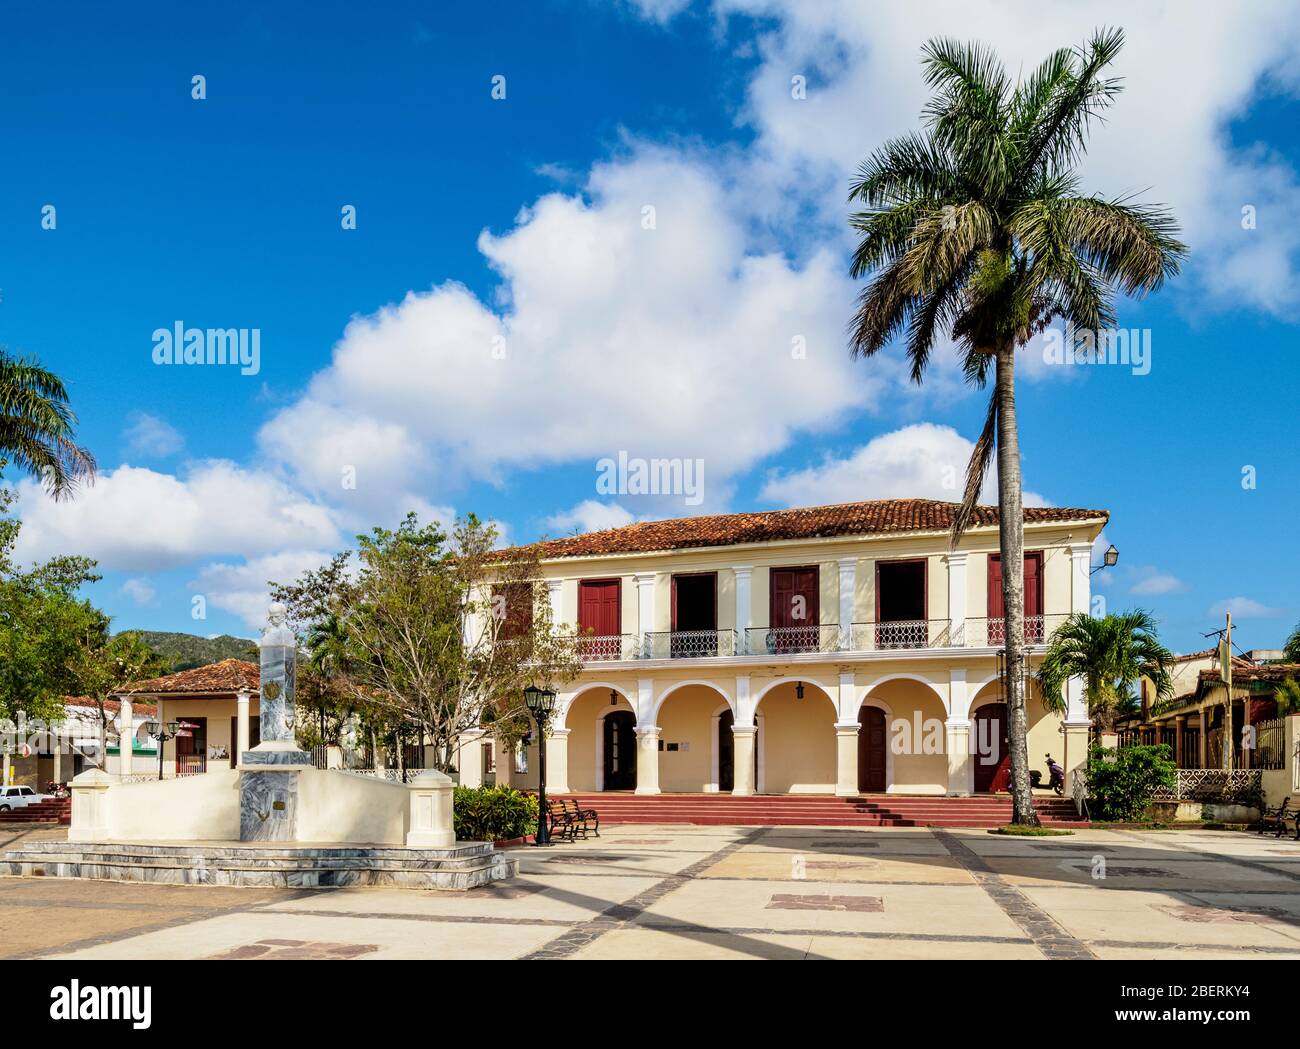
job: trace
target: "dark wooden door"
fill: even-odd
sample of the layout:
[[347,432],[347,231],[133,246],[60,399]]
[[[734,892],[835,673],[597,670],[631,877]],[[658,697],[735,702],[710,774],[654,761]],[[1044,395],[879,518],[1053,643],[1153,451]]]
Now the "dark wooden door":
[[622,657],[621,632],[621,582],[617,579],[583,580],[579,582],[579,629],[584,638],[580,643],[582,656],[586,659],[617,659]]
[[177,775],[206,772],[207,738],[207,717],[182,716],[179,720],[183,726],[184,735],[178,735],[175,739],[175,769]]
[[1009,749],[1007,735],[1007,708],[1005,703],[991,703],[980,707],[974,715],[970,748],[974,765],[974,791],[979,792],[994,792],[1008,789],[1010,779],[1009,768]]
[[636,752],[635,717],[631,711],[614,711],[604,718],[604,790],[630,790],[636,787]]
[[819,600],[820,594],[818,565],[801,567],[773,568],[770,574],[770,631],[767,648],[768,652],[817,651],[820,617]]
[[884,711],[875,707],[863,706],[859,712],[858,761],[858,790],[864,793],[882,793],[887,789],[886,776],[887,771],[886,758],[886,724]]
[[[1042,551],[1025,552],[1023,569],[1025,629],[1026,640],[1033,642],[1041,641],[1043,636],[1043,623],[1034,617],[1042,617],[1043,601]],[[989,645],[1002,645],[1005,640],[1003,619],[1005,612],[1000,555],[992,554],[988,562],[988,583],[987,614],[989,618]]]
[[[230,737],[230,763],[232,768],[237,766],[239,756],[238,745],[238,719],[236,715],[231,718]],[[249,749],[256,747],[260,742],[260,717],[255,715],[249,717]]]
[[734,739],[733,734],[734,714],[729,708],[718,717],[718,752],[719,756],[718,787],[720,792],[730,792],[734,790]]
[[612,636],[621,633],[621,588],[619,579],[581,580],[579,586],[579,625],[583,633],[589,633],[598,637]]

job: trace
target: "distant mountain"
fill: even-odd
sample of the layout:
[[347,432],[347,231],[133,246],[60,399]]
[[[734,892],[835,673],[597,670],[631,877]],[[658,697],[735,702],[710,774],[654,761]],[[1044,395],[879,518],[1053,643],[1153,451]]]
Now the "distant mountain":
[[211,664],[225,659],[234,658],[255,662],[257,658],[253,651],[258,643],[254,640],[225,635],[209,638],[180,632],[136,631],[147,645],[170,663],[170,672],[177,672]]

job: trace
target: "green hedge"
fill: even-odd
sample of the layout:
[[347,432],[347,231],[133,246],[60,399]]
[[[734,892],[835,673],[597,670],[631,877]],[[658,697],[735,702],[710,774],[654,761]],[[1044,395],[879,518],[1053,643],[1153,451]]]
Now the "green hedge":
[[1116,750],[1094,745],[1090,751],[1086,777],[1092,818],[1109,821],[1138,821],[1146,816],[1155,790],[1159,787],[1173,788],[1176,784],[1176,767],[1172,759],[1171,749],[1167,744],[1131,746]]
[[461,841],[492,841],[513,839],[536,833],[538,806],[536,795],[527,795],[508,787],[465,787],[457,786],[454,791],[454,824],[457,839]]

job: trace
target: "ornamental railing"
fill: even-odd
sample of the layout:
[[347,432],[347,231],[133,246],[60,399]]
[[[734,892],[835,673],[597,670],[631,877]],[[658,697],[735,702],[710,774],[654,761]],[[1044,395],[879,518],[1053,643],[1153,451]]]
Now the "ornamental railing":
[[1168,801],[1193,801],[1247,803],[1258,800],[1262,792],[1262,771],[1258,769],[1242,770],[1200,769],[1178,769],[1176,773],[1176,783],[1174,788],[1157,788],[1153,795],[1153,800]]
[[745,631],[745,655],[780,655],[839,651],[842,646],[841,630],[839,624],[772,627],[752,627]]
[[1250,753],[1250,764],[1253,768],[1263,770],[1279,770],[1285,767],[1286,750],[1285,745],[1285,718],[1278,718],[1257,723],[1249,727],[1254,735],[1254,747]]
[[1088,797],[1086,772],[1081,768],[1074,770],[1072,774],[1072,796],[1078,816],[1088,819],[1087,795]]
[[[964,645],[968,647],[1002,647],[1006,641],[1006,617],[969,618],[964,625]],[[1045,645],[1049,641],[1052,631],[1067,617],[1063,615],[1037,615],[1024,617],[1024,641],[1031,645]]]
[[641,643],[637,635],[629,634],[618,634],[614,635],[582,635],[577,641],[578,658],[585,663],[637,659],[640,654]]
[[908,620],[860,623],[853,624],[852,633],[853,651],[898,650],[962,646],[960,626],[954,638],[950,619],[937,620]]
[[733,630],[695,630],[656,632],[647,632],[645,636],[645,658],[657,659],[700,658],[737,655],[737,632]]

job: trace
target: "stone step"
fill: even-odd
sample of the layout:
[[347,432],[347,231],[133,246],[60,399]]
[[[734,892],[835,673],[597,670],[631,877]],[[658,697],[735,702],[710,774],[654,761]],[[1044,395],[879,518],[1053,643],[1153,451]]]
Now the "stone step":
[[327,887],[349,885],[381,885],[464,890],[517,874],[517,863],[486,843],[464,843],[448,849],[414,849],[343,846],[268,847],[223,843],[207,845],[53,842],[36,842],[0,853],[0,874],[31,877],[64,877],[163,883],[257,886]]

